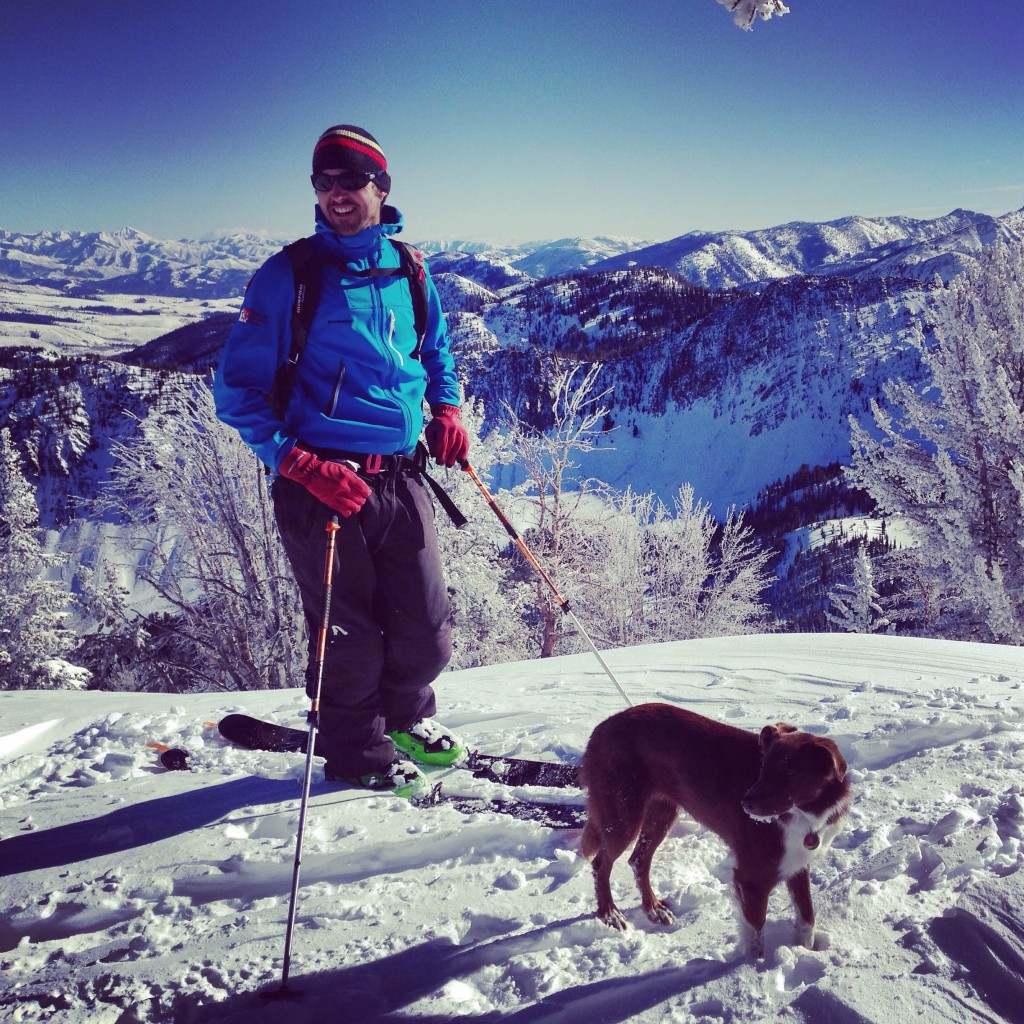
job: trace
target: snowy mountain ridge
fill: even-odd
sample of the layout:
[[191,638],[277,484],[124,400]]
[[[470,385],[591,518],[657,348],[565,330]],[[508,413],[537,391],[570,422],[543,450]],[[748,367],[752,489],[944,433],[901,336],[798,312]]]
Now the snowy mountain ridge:
[[[215,298],[241,294],[247,281],[262,262],[292,239],[276,239],[245,232],[236,232],[194,240],[157,240],[132,227],[110,231],[88,232],[69,231],[18,233],[0,229],[0,284],[30,284],[60,288],[64,290],[147,295],[181,295],[196,298]],[[503,267],[515,283],[578,270],[604,259],[650,244],[642,240],[605,238],[570,238],[505,247],[484,243],[453,240],[425,240],[417,243],[425,253],[436,257],[451,253],[452,261],[478,257],[484,274],[489,266]]]
[[[567,238],[505,246],[453,239],[427,239],[416,242],[426,254],[446,267],[460,258],[477,269],[467,275],[486,287],[495,287],[495,273],[504,273],[512,284],[586,270],[604,271],[642,266],[664,266],[695,284],[711,288],[748,287],[793,275],[830,274],[913,277],[924,282],[961,273],[994,239],[1024,239],[1024,212],[1016,211],[997,217],[957,209],[946,216],[924,221],[902,216],[872,218],[853,216],[825,223],[797,222],[754,231],[694,231],[660,243],[620,237]],[[157,240],[131,227],[105,232],[70,231],[21,233],[0,229],[0,284],[30,284],[77,292],[221,298],[240,295],[253,271],[287,241],[241,232],[200,240]]]
[[608,388],[606,430],[595,451],[579,455],[580,471],[624,489],[653,490],[668,502],[686,481],[721,514],[731,505],[749,506],[763,488],[804,466],[825,465],[850,459],[849,415],[864,416],[889,379],[917,380],[922,372],[913,338],[927,318],[933,288],[916,282],[800,277],[778,281],[757,294],[692,292],[688,301],[679,292],[687,286],[672,275],[639,268],[628,272],[594,273],[543,283],[485,306],[482,312],[449,315],[449,327],[467,393],[479,398],[495,417],[505,402],[519,411],[540,407],[552,363],[562,357],[603,363],[598,387]]
[[[436,281],[444,299],[452,343],[466,396],[483,402],[486,430],[500,426],[505,402],[536,429],[548,429],[551,382],[559,365],[602,363],[599,387],[610,389],[601,403],[608,408],[595,449],[581,457],[579,471],[621,491],[652,492],[668,504],[685,483],[721,517],[731,505],[754,509],[763,490],[809,467],[847,465],[850,454],[850,416],[866,421],[870,403],[890,380],[915,382],[924,379],[918,344],[927,342],[944,289],[933,281],[866,274],[791,275],[757,288],[709,291],[666,269],[650,266],[584,271],[510,285],[500,280],[514,265],[480,262],[479,272],[499,275],[491,288],[479,284],[465,263],[482,257],[448,252],[435,257]],[[62,534],[52,542],[90,563],[104,534],[76,533],[74,526],[109,475],[112,445],[132,438],[170,373],[206,374],[214,365],[235,316],[232,302],[116,296],[123,306],[64,296],[23,284],[6,286],[0,305],[0,333],[8,336],[0,371],[0,427],[8,427],[36,493],[43,525]],[[1011,213],[980,235],[973,220],[963,231],[982,242],[1005,238],[1013,248],[1024,216]],[[500,489],[521,482],[511,467],[496,467],[491,483]],[[16,304],[34,295],[47,303],[26,319]],[[116,235],[146,248],[145,236],[127,230]],[[88,324],[111,324],[101,346],[98,331]],[[941,253],[944,235],[937,234],[928,251]],[[67,339],[77,324],[80,335],[72,346]]]
[[59,288],[70,293],[83,291],[143,295],[180,295],[197,298],[214,298],[240,294],[253,271],[284,243],[244,233],[200,241],[155,239],[129,226],[110,232],[88,232],[68,231],[21,234],[0,229],[0,283],[29,284]]
[[958,209],[943,217],[923,221],[903,216],[875,218],[854,216],[823,223],[796,222],[758,231],[692,232],[652,246],[595,263],[591,268],[596,271],[642,266],[660,266],[674,271],[692,282],[711,288],[750,287],[793,275],[822,275],[910,277],[921,281],[948,280],[967,269],[997,239],[1020,242],[1024,237],[1024,211],[1014,211],[999,217]]
[[[722,513],[730,504],[749,505],[765,487],[805,466],[848,462],[850,415],[865,418],[870,400],[892,379],[915,380],[922,371],[914,338],[928,336],[930,304],[939,293],[930,281],[842,275],[789,276],[758,290],[707,291],[655,266],[608,271],[596,269],[507,288],[500,279],[488,289],[467,273],[463,261],[481,257],[446,253],[434,268],[448,310],[448,325],[466,395],[481,399],[494,426],[505,402],[531,416],[545,405],[544,385],[557,359],[603,363],[600,387],[609,388],[607,430],[582,470],[622,489],[655,490],[665,501],[685,482]],[[215,365],[233,318],[230,310],[193,309],[181,328],[142,345],[126,333],[114,379],[124,374],[123,362],[158,371],[206,372]],[[36,393],[25,392],[25,370],[13,366],[1,375],[0,424],[9,424],[35,473],[46,475],[36,452],[61,450],[63,443],[55,421],[47,443],[29,442],[58,411],[30,421],[21,414],[38,400],[38,388],[64,388],[69,368],[37,367]],[[94,423],[110,423],[119,388],[102,382],[98,366],[77,375],[85,412],[74,416]],[[75,313],[37,317],[28,344],[49,348]],[[149,309],[113,309],[100,315],[138,331],[140,322],[168,319],[141,315]],[[67,459],[50,460],[48,473],[86,473],[78,486],[92,494],[88,470],[76,470]],[[987,236],[1013,238],[1023,215],[1007,215]],[[46,496],[44,522],[66,522],[66,513]],[[14,331],[13,323],[0,323],[0,332]]]

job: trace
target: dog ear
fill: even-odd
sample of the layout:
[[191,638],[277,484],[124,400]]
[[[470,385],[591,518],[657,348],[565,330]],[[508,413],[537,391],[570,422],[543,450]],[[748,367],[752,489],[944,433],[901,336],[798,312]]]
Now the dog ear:
[[843,780],[848,768],[846,761],[839,752],[835,744],[829,741],[809,745],[806,749],[812,763],[817,770],[823,773],[831,772],[839,782]]
[[759,737],[759,741],[762,755],[766,754],[771,747],[777,740],[780,734],[778,726],[773,726],[769,725],[762,728]]
[[761,730],[759,738],[762,754],[766,753],[770,748],[782,735],[798,731],[796,727],[783,722],[779,722],[771,726],[766,726]]

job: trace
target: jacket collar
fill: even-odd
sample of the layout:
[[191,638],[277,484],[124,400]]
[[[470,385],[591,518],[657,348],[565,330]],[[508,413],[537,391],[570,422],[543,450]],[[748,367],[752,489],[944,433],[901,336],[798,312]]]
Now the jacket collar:
[[342,236],[335,232],[327,223],[319,207],[315,206],[316,236],[318,242],[331,256],[349,262],[361,259],[367,259],[370,255],[379,251],[383,239],[396,234],[402,230],[404,223],[402,215],[395,207],[384,205],[381,210],[382,222],[377,225],[371,225],[354,236]]

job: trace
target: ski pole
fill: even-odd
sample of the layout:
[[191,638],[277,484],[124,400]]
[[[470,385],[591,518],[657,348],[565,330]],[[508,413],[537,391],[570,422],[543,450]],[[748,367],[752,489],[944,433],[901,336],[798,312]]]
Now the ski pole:
[[326,529],[328,535],[324,574],[323,602],[315,656],[316,672],[314,696],[307,716],[309,725],[305,769],[300,810],[283,961],[281,985],[276,991],[267,994],[267,998],[280,998],[300,995],[288,987],[291,947],[295,921],[306,813],[310,789],[315,744],[319,720],[319,708],[332,590],[336,532],[340,529],[339,519],[336,514],[328,521]]
[[568,600],[561,595],[553,581],[497,503],[472,465],[466,460],[461,463],[462,470],[469,474],[492,510],[527,561],[550,590],[562,611],[568,615],[585,639],[605,672],[629,708],[634,705],[585,628],[570,606]]

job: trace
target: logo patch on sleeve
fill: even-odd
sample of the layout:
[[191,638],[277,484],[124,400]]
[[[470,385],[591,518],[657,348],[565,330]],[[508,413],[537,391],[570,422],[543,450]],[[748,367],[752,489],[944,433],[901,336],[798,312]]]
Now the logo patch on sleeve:
[[256,325],[265,325],[268,321],[267,316],[249,307],[243,307],[239,315],[240,322]]

